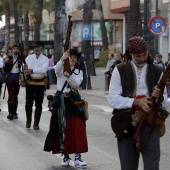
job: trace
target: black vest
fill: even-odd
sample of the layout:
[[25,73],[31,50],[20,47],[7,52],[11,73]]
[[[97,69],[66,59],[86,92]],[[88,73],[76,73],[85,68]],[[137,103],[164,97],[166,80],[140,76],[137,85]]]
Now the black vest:
[[[7,63],[6,61],[3,68],[4,70],[4,72],[9,73],[11,72],[14,62],[13,64],[13,57],[11,56],[9,56],[9,60]],[[17,60],[18,62],[18,66],[19,70],[20,70],[22,62],[21,58],[19,56]]]
[[[127,97],[134,98],[135,96],[136,82],[136,78],[134,70],[130,62],[129,61],[118,65],[117,66],[121,79],[121,83],[123,92],[122,95],[123,97]],[[153,87],[157,85],[161,75],[162,71],[163,71],[162,68],[154,64],[148,64],[147,70],[146,83],[149,91],[149,95],[151,96],[153,88]]]

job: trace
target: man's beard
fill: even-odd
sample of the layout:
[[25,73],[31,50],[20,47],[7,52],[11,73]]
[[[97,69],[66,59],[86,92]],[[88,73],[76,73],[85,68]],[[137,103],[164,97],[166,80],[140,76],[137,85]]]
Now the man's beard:
[[36,55],[40,55],[41,53],[41,51],[34,51],[35,56]]
[[139,62],[135,61],[133,57],[132,58],[133,63],[134,62],[136,66],[143,67],[145,65],[146,61],[147,60]]
[[14,55],[18,55],[18,51],[14,51]]

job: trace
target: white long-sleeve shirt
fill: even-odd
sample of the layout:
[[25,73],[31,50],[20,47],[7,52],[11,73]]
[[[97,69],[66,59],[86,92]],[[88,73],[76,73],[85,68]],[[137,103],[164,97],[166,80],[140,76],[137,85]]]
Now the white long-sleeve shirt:
[[26,63],[27,64],[29,69],[33,69],[33,73],[30,75],[33,77],[43,77],[47,74],[46,73],[48,70],[49,65],[49,61],[47,57],[42,54],[39,54],[41,55],[37,58],[35,54],[31,54],[33,55],[30,55],[25,59]]
[[[83,74],[81,70],[80,69],[80,74],[79,72],[78,68],[77,70],[76,68],[74,72],[78,74],[79,75],[77,75],[73,73],[72,74],[69,78],[66,78],[63,74],[64,63],[61,62],[61,59],[54,67],[57,78],[57,90],[61,91],[62,88],[66,80],[67,80],[68,84],[73,88],[77,89],[77,90],[79,89],[79,85],[80,85],[83,79]],[[67,87],[67,84],[65,88],[64,87],[63,93],[71,91],[69,90],[71,89]]]
[[[133,102],[134,102],[134,98],[125,97],[121,96],[123,91],[122,92],[121,80],[119,72],[116,66],[115,69],[113,71],[110,83],[108,99],[108,103],[112,108],[119,109],[123,109],[132,108]],[[140,95],[144,95],[147,97],[149,97],[149,93],[146,82],[146,73],[148,65],[146,63],[144,66],[140,74],[137,72],[137,68],[135,64],[132,61],[131,63],[135,70],[136,74],[137,85],[136,90],[136,96]],[[167,108],[170,103],[168,100],[167,96],[167,92],[165,88],[164,92],[163,97],[164,95],[164,101],[162,102],[162,106],[165,110]]]

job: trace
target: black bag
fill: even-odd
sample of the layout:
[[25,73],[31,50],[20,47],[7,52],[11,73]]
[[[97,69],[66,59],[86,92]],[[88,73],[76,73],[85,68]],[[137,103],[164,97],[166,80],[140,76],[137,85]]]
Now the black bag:
[[130,111],[120,111],[122,110],[118,111],[114,113],[113,114],[112,118],[111,119],[111,127],[116,136],[114,137],[124,137],[130,135],[128,134],[132,134],[133,129],[132,120],[132,112]]
[[47,100],[49,100],[48,104],[49,110],[49,112],[50,110],[52,114],[53,112],[58,110],[60,106],[60,96],[64,89],[67,83],[67,80],[66,80],[63,86],[61,91],[58,91],[54,94],[56,95],[49,95],[47,96]]
[[60,103],[60,95],[61,94],[57,93],[54,95],[49,95],[47,96],[47,100],[49,100],[48,104],[49,110],[50,111],[55,111],[59,109]]

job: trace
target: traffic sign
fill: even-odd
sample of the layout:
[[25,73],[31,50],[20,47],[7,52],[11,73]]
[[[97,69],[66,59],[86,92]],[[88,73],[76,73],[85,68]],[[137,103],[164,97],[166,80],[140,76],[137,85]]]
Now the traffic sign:
[[165,19],[160,16],[154,16],[154,17],[150,19],[149,24],[148,26],[151,32],[156,35],[160,35],[164,33],[166,29],[166,23]]
[[82,40],[91,40],[92,38],[92,27],[90,26],[83,26],[82,29]]

